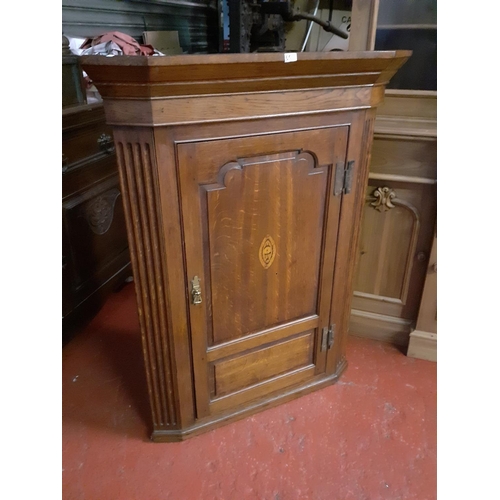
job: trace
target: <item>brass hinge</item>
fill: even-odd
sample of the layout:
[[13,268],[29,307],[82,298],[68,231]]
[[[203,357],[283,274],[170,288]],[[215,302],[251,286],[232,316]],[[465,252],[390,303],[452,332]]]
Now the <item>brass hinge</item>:
[[328,327],[323,327],[322,332],[321,351],[324,351],[331,348],[333,346],[335,331],[335,325],[333,324]]
[[344,166],[344,162],[338,162],[336,165],[334,185],[334,196],[339,196],[343,193],[348,194],[352,191],[352,186],[354,167],[354,161],[348,161],[346,169]]
[[328,332],[328,349],[329,349],[333,346],[335,331],[335,324],[332,324]]

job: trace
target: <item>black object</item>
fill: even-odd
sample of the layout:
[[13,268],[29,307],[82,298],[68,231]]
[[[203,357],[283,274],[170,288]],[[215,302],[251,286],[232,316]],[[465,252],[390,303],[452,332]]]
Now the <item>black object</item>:
[[393,89],[432,90],[437,90],[437,29],[415,29],[379,28],[376,33],[375,50],[389,50],[404,49],[413,51],[412,57],[407,62],[397,73],[391,80],[387,87]]
[[229,51],[235,53],[262,52],[285,52],[285,39],[284,28],[285,22],[294,22],[302,20],[309,20],[322,26],[324,30],[346,39],[348,38],[348,34],[334,27],[330,22],[308,13],[298,13],[294,11],[289,0],[228,0],[229,12]]

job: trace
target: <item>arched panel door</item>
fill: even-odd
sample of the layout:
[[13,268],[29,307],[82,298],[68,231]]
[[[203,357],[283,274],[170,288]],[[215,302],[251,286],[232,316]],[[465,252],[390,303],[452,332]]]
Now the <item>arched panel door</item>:
[[187,275],[190,324],[198,418],[219,413],[304,382],[324,372],[327,353],[322,344],[324,330],[329,324],[337,235],[342,196],[334,195],[335,166],[346,162],[348,126],[303,131],[177,144],[177,150]]

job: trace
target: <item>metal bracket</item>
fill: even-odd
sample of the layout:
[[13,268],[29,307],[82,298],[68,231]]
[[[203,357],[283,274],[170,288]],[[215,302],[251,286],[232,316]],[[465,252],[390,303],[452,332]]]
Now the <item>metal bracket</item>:
[[324,327],[322,330],[322,335],[321,346],[320,351],[322,352],[332,347],[334,341],[335,325],[333,324],[328,327]]
[[327,349],[328,335],[329,328],[328,327],[324,327],[322,330],[322,338],[320,351],[322,352],[326,350]]
[[335,329],[335,324],[332,324],[328,332],[328,343],[327,341],[328,349],[330,349],[333,345],[334,341]]
[[104,133],[102,134],[101,134],[97,140],[100,150],[108,154],[114,153],[115,149],[113,139],[110,135]]
[[344,177],[345,175],[344,162],[338,162],[336,165],[335,171],[334,190],[334,196],[339,196],[342,194],[344,186]]
[[344,166],[344,162],[338,162],[335,169],[334,190],[334,196],[339,196],[343,193],[348,194],[352,191],[352,186],[354,167],[354,161],[348,161],[346,169]]
[[354,168],[354,161],[348,161],[345,173],[344,186],[344,190],[345,194],[349,194],[351,192]]

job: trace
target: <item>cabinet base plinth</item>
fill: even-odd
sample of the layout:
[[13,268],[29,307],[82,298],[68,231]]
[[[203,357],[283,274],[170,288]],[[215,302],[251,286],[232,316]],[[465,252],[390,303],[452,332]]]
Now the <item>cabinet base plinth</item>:
[[437,362],[437,334],[435,333],[415,330],[410,335],[410,340],[407,353],[407,356],[410,357]]
[[410,320],[360,310],[352,309],[351,314],[349,332],[351,336],[366,338],[388,343],[405,348],[408,346],[412,323]]
[[154,430],[151,437],[152,441],[157,443],[174,442],[182,441],[203,433],[208,432],[226,424],[237,421],[267,409],[272,408],[286,402],[328,386],[334,384],[347,367],[347,361],[343,361],[336,373],[329,376],[322,376],[318,377],[313,380],[292,389],[277,396],[270,396],[244,408],[223,415],[219,415],[206,419],[200,420],[195,424],[184,429],[170,430]]

